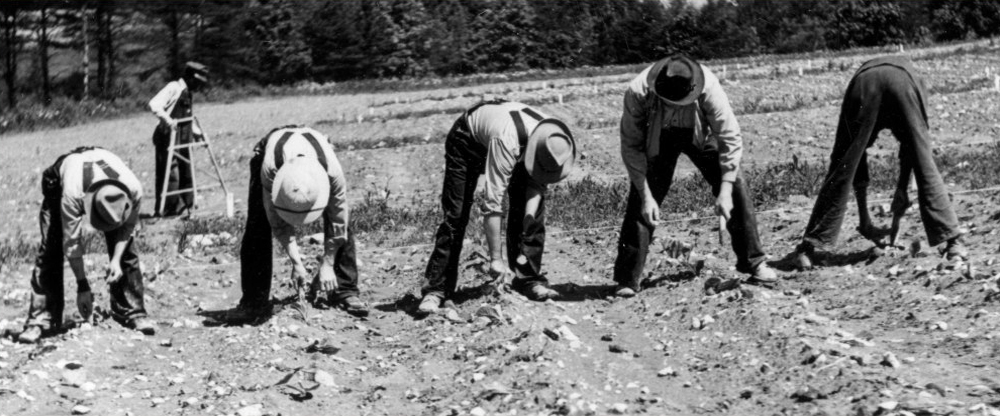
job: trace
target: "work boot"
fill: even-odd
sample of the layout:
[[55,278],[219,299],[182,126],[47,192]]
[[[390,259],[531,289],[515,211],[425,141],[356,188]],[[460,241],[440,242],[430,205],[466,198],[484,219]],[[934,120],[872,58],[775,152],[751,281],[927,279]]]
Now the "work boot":
[[337,306],[344,310],[349,314],[359,317],[364,317],[369,315],[369,311],[366,305],[356,296],[349,296],[339,302]]
[[813,252],[812,250],[803,248],[804,247],[799,246],[793,254],[791,260],[793,265],[796,269],[800,271],[809,270],[813,268],[812,256]]
[[619,285],[616,290],[615,293],[616,296],[624,298],[631,298],[637,295],[636,291],[630,287],[622,285]]
[[32,344],[37,342],[41,337],[43,332],[41,327],[36,325],[32,325],[25,328],[23,332],[17,336],[17,341],[23,343],[28,344]]
[[531,299],[537,301],[543,301],[554,298],[559,296],[558,292],[552,289],[541,283],[539,283],[532,286],[523,292]]
[[242,305],[226,313],[224,320],[230,324],[236,324],[251,323],[269,317],[272,312],[271,306],[269,305],[258,307],[249,307]]
[[441,296],[433,293],[425,294],[420,304],[417,309],[417,313],[421,315],[427,315],[435,313],[439,311],[442,301]]
[[129,328],[133,329],[145,335],[150,336],[155,335],[156,329],[155,323],[148,318],[144,317],[137,318],[128,320],[125,326]]
[[758,282],[767,284],[776,282],[778,279],[776,272],[767,265],[766,263],[762,262],[756,267],[751,275],[751,279]]
[[968,259],[969,254],[963,242],[961,237],[956,237],[948,241],[945,250],[946,259],[950,261],[959,260],[964,260]]

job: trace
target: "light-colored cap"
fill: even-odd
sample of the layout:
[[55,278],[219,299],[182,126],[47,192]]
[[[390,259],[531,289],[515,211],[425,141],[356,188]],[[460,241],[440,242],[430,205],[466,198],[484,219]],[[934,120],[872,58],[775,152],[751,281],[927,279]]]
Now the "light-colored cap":
[[279,216],[288,223],[294,225],[301,225],[309,223],[321,217],[327,205],[330,192],[329,175],[317,159],[305,157],[297,157],[286,162],[277,172],[272,189],[272,202]]

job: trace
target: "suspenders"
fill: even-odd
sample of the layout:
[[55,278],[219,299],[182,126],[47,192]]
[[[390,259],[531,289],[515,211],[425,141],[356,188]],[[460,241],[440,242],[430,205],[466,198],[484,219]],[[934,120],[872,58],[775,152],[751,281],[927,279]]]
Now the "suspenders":
[[94,165],[96,162],[97,165],[109,179],[117,180],[120,175],[103,160],[99,160],[95,162],[89,161],[83,163],[83,191],[88,192],[94,181]]
[[528,136],[529,134],[526,129],[521,114],[522,112],[537,121],[541,121],[543,117],[529,107],[526,107],[518,111],[511,111],[510,115],[515,125],[518,137],[520,147],[524,148],[527,144]]
[[[538,121],[545,119],[542,115],[529,107],[525,107],[520,110],[512,111],[509,113],[515,125],[518,136],[519,146],[523,149],[527,144],[529,133],[526,128],[522,117],[522,113]],[[485,101],[479,103],[468,109],[463,115],[463,117],[467,117],[482,106],[487,105],[492,105],[501,104],[507,102],[506,100],[498,99],[497,100]]]
[[[284,147],[288,141],[296,132],[291,131],[285,131],[279,139],[274,148],[275,166],[276,169],[280,169],[284,163]],[[315,151],[320,164],[326,169],[328,169],[328,165],[325,153],[317,138],[307,131],[300,134],[308,141]]]

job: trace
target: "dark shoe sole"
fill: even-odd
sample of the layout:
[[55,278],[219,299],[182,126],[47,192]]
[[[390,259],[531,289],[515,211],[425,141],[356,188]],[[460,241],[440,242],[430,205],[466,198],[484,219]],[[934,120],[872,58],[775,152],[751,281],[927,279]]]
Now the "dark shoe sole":
[[360,317],[365,317],[369,316],[370,312],[368,309],[357,309],[346,307],[341,307],[344,311],[353,316]]

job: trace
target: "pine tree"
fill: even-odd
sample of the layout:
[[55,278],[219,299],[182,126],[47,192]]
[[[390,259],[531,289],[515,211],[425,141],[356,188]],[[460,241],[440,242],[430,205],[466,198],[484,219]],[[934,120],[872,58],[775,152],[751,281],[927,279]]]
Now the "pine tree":
[[524,0],[496,0],[487,3],[487,7],[474,18],[472,25],[471,51],[476,71],[490,71],[523,70],[529,68],[533,53],[537,53],[538,40],[535,31],[535,17],[532,10]]
[[727,58],[752,54],[757,52],[760,46],[756,29],[752,26],[740,24],[737,6],[726,0],[710,0],[698,11],[697,22],[699,42],[699,55],[703,58]]
[[539,39],[538,52],[532,65],[534,67],[559,68],[575,67],[592,63],[590,54],[596,43],[593,37],[594,20],[588,7],[581,7],[580,2],[568,0],[529,0],[530,4],[536,17],[536,24]]
[[420,0],[388,0],[389,14],[393,22],[396,33],[392,34],[396,48],[387,57],[387,73],[394,76],[415,76],[424,75],[430,72],[428,53],[430,46],[431,26],[428,22],[429,16]]
[[474,70],[468,46],[471,37],[470,24],[471,16],[467,7],[470,2],[456,1],[424,0],[424,5],[429,14],[428,23],[428,35],[427,54],[428,64],[434,73],[441,75],[470,73]]

